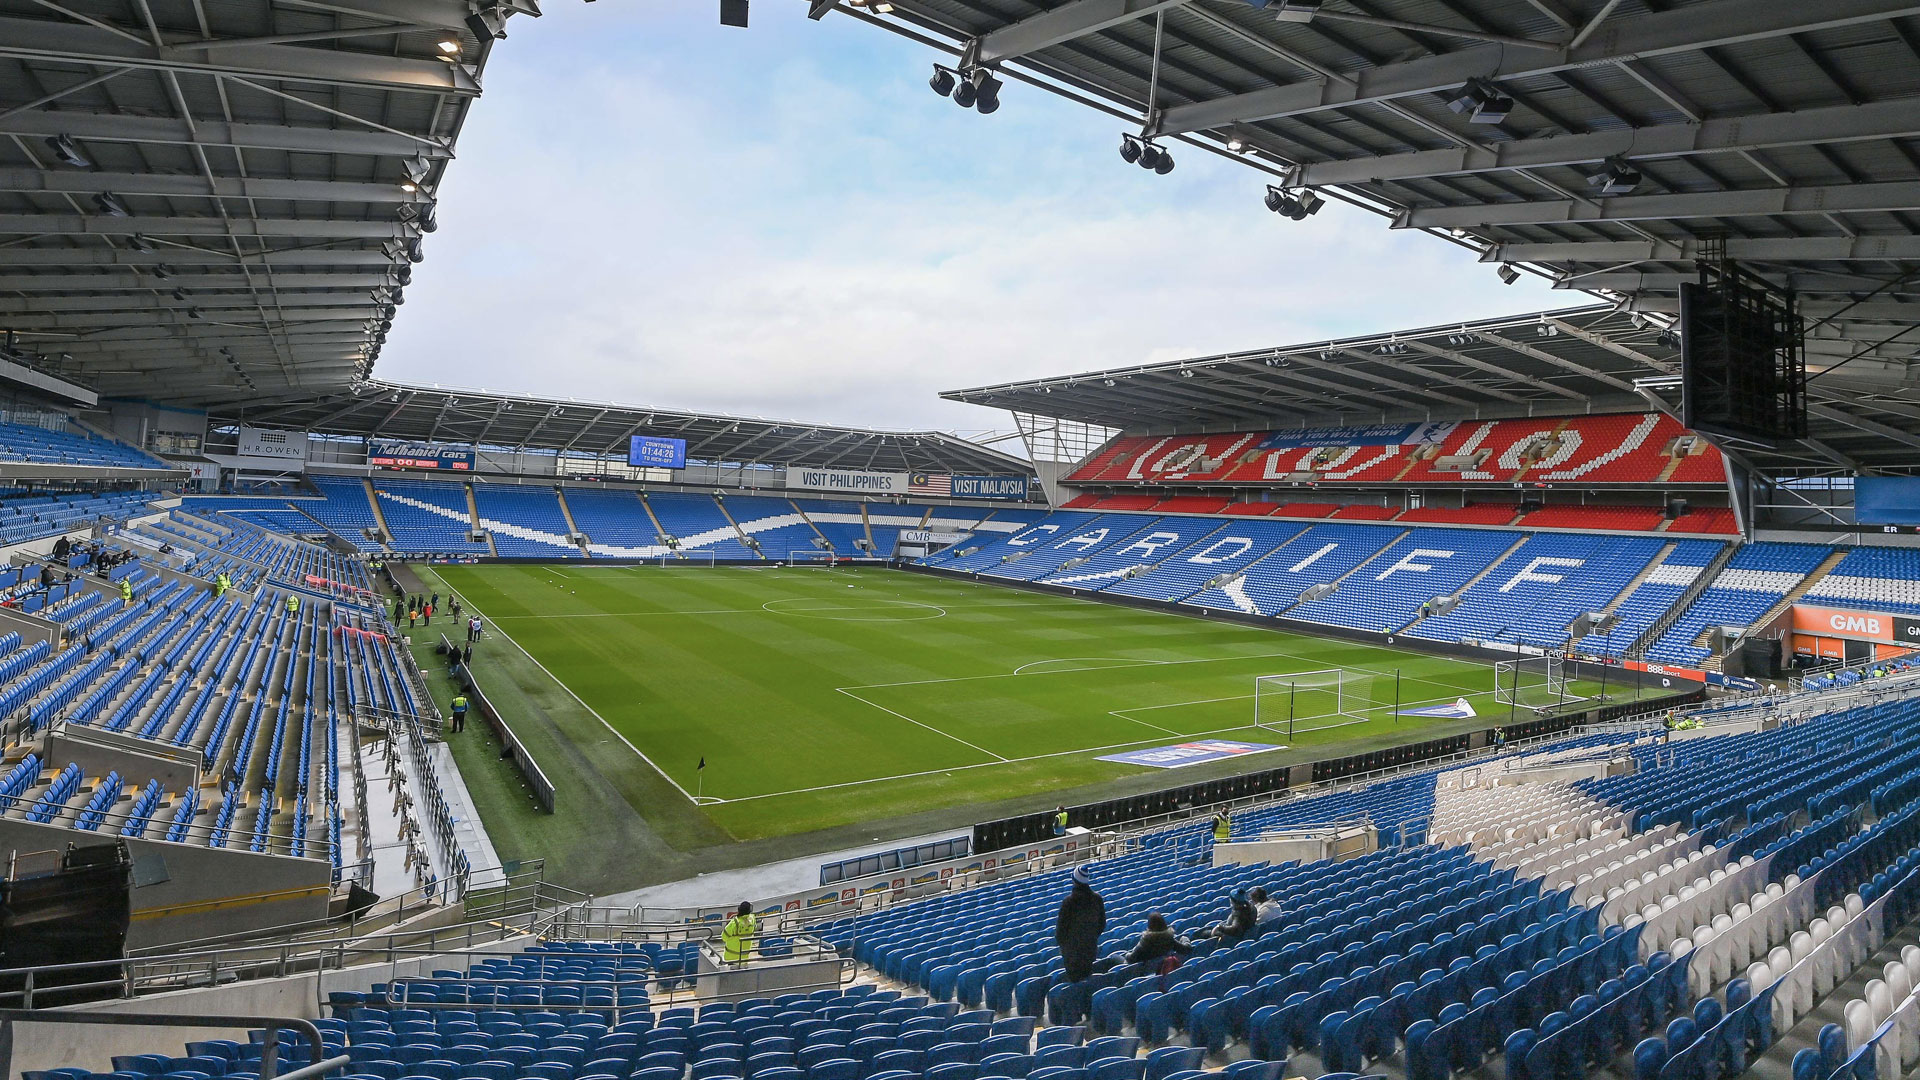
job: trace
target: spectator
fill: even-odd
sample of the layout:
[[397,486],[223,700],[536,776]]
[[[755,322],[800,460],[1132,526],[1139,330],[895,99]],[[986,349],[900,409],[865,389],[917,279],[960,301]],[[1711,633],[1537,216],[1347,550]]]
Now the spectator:
[[460,599],[455,595],[449,595],[451,616],[458,617],[462,614],[462,607]]
[[1245,937],[1257,922],[1257,915],[1244,890],[1236,890],[1229,898],[1230,909],[1227,919],[1208,930],[1208,936],[1224,941],[1237,941]]
[[458,733],[463,731],[468,705],[468,700],[463,692],[457,692],[451,703],[452,725],[452,731]]
[[741,901],[734,915],[724,925],[722,935],[723,961],[728,964],[743,965],[748,961],[754,948],[754,939],[757,934],[758,924],[751,902]]
[[1092,974],[1100,937],[1106,926],[1106,918],[1103,900],[1091,887],[1087,868],[1083,865],[1073,870],[1071,891],[1059,907],[1055,931],[1056,943],[1064,960],[1066,981],[1073,982],[1084,980]]
[[473,653],[473,648],[470,642],[464,646],[461,655],[461,660],[463,664],[470,664]]
[[1255,887],[1249,894],[1249,900],[1254,907],[1256,923],[1263,923],[1278,917],[1282,912],[1281,905],[1270,897],[1266,890],[1262,887]]
[[1191,953],[1193,947],[1171,930],[1164,916],[1158,912],[1148,915],[1147,927],[1125,959],[1128,964],[1141,964],[1154,966],[1157,974],[1165,974],[1179,964],[1167,964],[1168,957],[1183,957]]

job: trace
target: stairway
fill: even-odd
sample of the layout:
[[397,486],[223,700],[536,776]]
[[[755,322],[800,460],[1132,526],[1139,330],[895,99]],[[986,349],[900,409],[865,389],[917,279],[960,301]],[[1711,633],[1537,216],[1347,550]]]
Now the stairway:
[[1603,615],[1612,615],[1629,596],[1640,587],[1677,547],[1677,543],[1669,542],[1657,553],[1639,573],[1635,575],[1615,597],[1597,613]]
[[766,558],[765,554],[760,551],[758,541],[749,535],[733,517],[725,503],[725,499],[716,495],[714,500],[723,516],[732,527],[737,537],[744,546],[761,558]]
[[[1523,534],[1495,559],[1456,590],[1452,595],[1456,601],[1448,613],[1455,611],[1471,589],[1495,571],[1523,545],[1530,539],[1529,535]],[[1394,635],[1403,634],[1424,620],[1428,616],[1416,615],[1411,621],[1391,631]]]
[[569,530],[570,536],[579,538],[577,542],[584,557],[591,557],[591,552],[589,546],[590,540],[578,526],[573,516],[565,495],[564,487],[556,485],[555,489],[556,497]]
[[[1374,553],[1352,568],[1326,584],[1332,586],[1322,596],[1330,594],[1338,589],[1339,585],[1349,578],[1362,571],[1408,536],[1411,532],[1412,528],[1404,528],[1400,533]],[[1299,606],[1303,601],[1297,600],[1275,614],[1282,614]]]
[[1660,638],[1717,578],[1736,552],[1737,544],[1726,544],[1700,572],[1680,597],[1623,652],[1623,656],[1644,655],[1645,649]]
[[1829,574],[1850,553],[1845,550],[1835,550],[1788,592],[1785,596],[1750,625],[1763,626],[1780,616],[1807,593],[1812,587]]
[[384,516],[374,487],[369,477],[363,477],[363,488],[374,518],[378,525],[384,543],[391,547],[394,535]]

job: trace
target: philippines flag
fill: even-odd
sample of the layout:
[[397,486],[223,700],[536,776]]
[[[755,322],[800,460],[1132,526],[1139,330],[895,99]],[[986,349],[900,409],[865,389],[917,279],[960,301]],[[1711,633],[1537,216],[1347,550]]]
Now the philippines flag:
[[912,473],[909,477],[908,492],[916,494],[945,497],[952,497],[952,478],[951,474],[925,473]]

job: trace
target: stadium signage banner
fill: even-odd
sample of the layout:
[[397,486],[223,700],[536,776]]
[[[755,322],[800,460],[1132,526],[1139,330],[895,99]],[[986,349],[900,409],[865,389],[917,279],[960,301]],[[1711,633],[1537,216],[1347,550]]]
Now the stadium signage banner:
[[242,424],[239,429],[237,452],[240,457],[266,458],[283,461],[301,462],[306,459],[308,451],[308,435],[304,432],[258,428]]
[[909,493],[911,474],[900,472],[878,472],[788,467],[786,471],[785,484],[786,488],[863,494],[902,495]]
[[680,469],[685,467],[687,442],[683,439],[643,436],[631,436],[629,463],[630,467]]
[[1792,611],[1792,625],[1797,633],[1920,647],[1920,620],[1915,617],[1836,609],[1796,603]]
[[369,445],[368,464],[375,467],[470,472],[474,470],[475,456],[472,451],[462,451],[427,443],[372,441]]
[[913,544],[954,544],[966,537],[967,533],[912,530],[902,530],[899,535],[899,542]]
[[1261,450],[1337,446],[1439,445],[1458,427],[1457,422],[1432,422],[1391,425],[1317,427],[1271,432],[1256,447]]
[[1099,760],[1167,769],[1177,768],[1265,752],[1282,748],[1274,745],[1210,739],[1196,741],[1170,746],[1103,756]]
[[968,498],[1024,501],[1028,494],[1028,478],[1024,476],[964,476],[956,475],[951,478],[951,495],[960,498]]

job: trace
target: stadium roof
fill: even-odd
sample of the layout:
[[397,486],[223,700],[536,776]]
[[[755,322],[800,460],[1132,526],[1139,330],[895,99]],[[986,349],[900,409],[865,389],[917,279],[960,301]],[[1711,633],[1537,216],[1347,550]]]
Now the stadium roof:
[[1030,474],[1028,461],[942,432],[897,432],[471,390],[371,382],[356,389],[285,404],[216,411],[212,420],[299,429],[325,434],[605,455],[622,453],[633,435],[685,438],[688,458],[709,463],[783,465],[908,472],[921,471],[987,475]]
[[433,222],[433,198],[479,84],[495,33],[516,12],[539,14],[534,0],[95,0],[69,5],[43,0],[0,0],[0,268],[0,326],[30,361],[110,396],[140,397],[192,405],[343,389],[371,367],[382,332]]
[[[1657,409],[1678,413],[1679,355],[1662,327],[1641,315],[1598,305],[1361,337],[1315,342],[945,392],[948,399],[1140,432],[1194,431],[1479,417],[1485,418]],[[1908,385],[1910,367],[1904,358],[1868,357],[1810,379],[1809,441],[1768,448],[1719,441],[1758,468],[1912,468],[1920,459],[1920,387]],[[1849,348],[1817,333],[1810,345],[1810,371],[1824,366],[1811,350]]]
[[[862,0],[814,0],[816,15],[832,8],[960,54],[962,67],[978,63],[1070,95],[1120,118],[1124,129],[1241,158],[1287,189],[1307,188],[1381,212],[1395,228],[1418,229],[1481,253],[1484,262],[1517,265],[1653,313],[1675,311],[1678,284],[1696,277],[1695,260],[1722,239],[1729,257],[1802,296],[1808,316],[1827,319],[1854,299],[1871,298],[1824,325],[1829,339],[1861,349],[1891,344],[1914,356],[1920,335],[1920,5],[1897,0],[1262,0],[1257,6],[1240,0],[892,0],[884,18]],[[1617,179],[1638,175],[1630,191],[1607,192],[1594,180],[1611,159]],[[1285,242],[1287,221],[1275,220],[1275,243]]]

